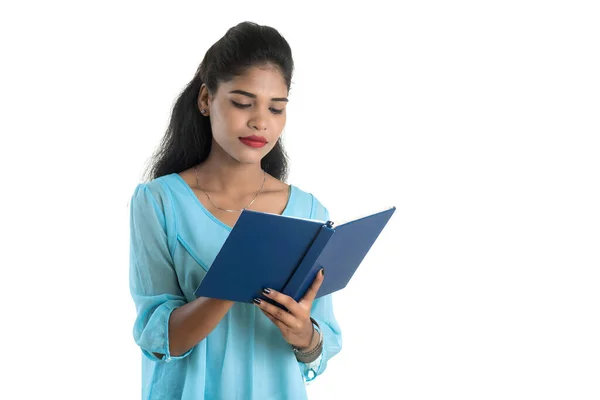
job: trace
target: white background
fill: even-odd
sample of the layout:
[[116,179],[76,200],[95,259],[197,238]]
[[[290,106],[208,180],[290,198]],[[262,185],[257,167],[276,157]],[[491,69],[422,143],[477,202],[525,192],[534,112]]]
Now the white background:
[[198,2],[85,1],[21,2],[1,5],[0,146],[2,184],[1,341],[3,361],[0,398],[121,399],[140,398],[140,355],[131,335],[134,307],[128,292],[128,202],[146,162],[164,132],[173,100],[193,75],[206,50],[232,26],[246,19],[275,27],[291,42],[296,64],[284,139],[292,161],[291,183],[315,194],[330,210],[335,222],[395,205],[398,210],[347,288],[335,297],[336,314],[344,332],[344,349],[309,388],[310,399],[380,398],[409,399],[600,399],[600,187],[600,121],[600,16],[592,1],[520,1],[474,1],[364,2],[353,4],[266,2]]

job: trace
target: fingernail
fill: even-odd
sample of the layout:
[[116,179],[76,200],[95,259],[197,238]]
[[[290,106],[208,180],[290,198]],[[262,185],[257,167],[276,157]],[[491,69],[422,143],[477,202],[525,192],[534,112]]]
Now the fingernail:
[[271,290],[267,288],[263,289],[263,292],[266,294],[270,294],[271,292]]
[[256,304],[261,304],[261,300],[258,298],[256,298],[252,301]]
[[324,277],[325,271],[325,270],[323,267],[321,270],[321,273]]

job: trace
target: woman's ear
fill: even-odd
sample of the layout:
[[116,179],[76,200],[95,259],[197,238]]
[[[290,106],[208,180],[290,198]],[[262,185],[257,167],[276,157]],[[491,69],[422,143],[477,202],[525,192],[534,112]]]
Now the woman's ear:
[[203,116],[208,116],[210,113],[209,109],[210,101],[208,89],[205,84],[202,84],[202,85],[199,92],[198,99],[198,108],[200,112]]

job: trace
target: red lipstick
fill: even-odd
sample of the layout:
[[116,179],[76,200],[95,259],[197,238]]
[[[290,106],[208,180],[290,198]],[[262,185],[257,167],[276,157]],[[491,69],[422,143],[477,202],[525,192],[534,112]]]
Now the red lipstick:
[[253,136],[240,137],[239,140],[244,144],[250,147],[255,148],[259,148],[263,147],[267,144],[267,140],[264,138],[265,137],[252,135]]

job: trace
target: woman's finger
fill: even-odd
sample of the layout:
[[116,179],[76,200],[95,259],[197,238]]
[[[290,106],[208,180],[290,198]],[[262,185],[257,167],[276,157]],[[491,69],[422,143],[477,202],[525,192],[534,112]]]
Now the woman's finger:
[[295,316],[290,313],[285,311],[278,307],[260,299],[255,299],[254,301],[257,306],[262,310],[269,314],[289,328],[292,329],[297,329],[299,325],[299,320]]
[[285,307],[290,313],[299,318],[308,318],[307,310],[303,308],[291,297],[279,292],[269,288],[263,290],[263,295],[268,298],[273,300],[277,303]]
[[288,329],[287,325],[277,319],[267,312],[265,310],[261,309],[261,312],[274,324],[281,330],[286,329]]

